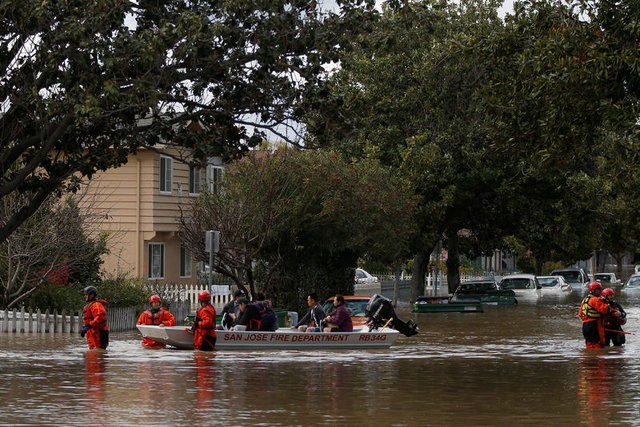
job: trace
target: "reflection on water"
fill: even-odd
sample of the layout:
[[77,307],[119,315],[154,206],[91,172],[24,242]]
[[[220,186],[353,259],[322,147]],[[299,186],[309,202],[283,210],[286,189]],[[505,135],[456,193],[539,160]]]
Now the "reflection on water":
[[[199,352],[142,348],[138,333],[113,333],[108,352],[87,352],[85,342],[75,335],[62,334],[0,335],[0,397],[3,425],[48,423],[71,425],[180,425],[258,424],[279,425],[328,425],[335,424],[467,426],[488,425],[639,425],[640,391],[640,348],[638,335],[629,335],[626,347],[585,352],[577,312],[579,294],[565,301],[550,301],[513,307],[488,307],[484,313],[449,313],[413,315],[400,310],[402,318],[412,317],[420,324],[421,334],[410,338],[401,337],[391,350]],[[629,314],[626,330],[635,334],[640,316],[640,296],[620,300]]]

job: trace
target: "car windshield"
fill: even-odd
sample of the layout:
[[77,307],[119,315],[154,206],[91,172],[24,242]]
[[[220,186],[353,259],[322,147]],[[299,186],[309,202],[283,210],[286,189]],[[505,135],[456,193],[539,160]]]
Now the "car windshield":
[[538,277],[538,281],[541,286],[544,287],[554,287],[558,285],[558,279],[552,277],[546,278],[544,278]]
[[[369,301],[368,297],[367,299],[359,300],[361,299],[353,300],[345,299],[345,304],[350,313],[351,317],[364,317],[365,313],[366,307]],[[333,300],[329,301],[326,301],[323,306],[324,309],[327,314],[331,312],[334,308],[333,304]]]
[[640,287],[640,276],[638,277],[631,277],[628,282],[627,285],[627,287]]
[[525,278],[511,278],[507,279],[503,279],[500,284],[503,289],[533,289],[533,285],[529,279]]
[[558,272],[555,274],[562,276],[567,282],[572,283],[576,283],[580,282],[580,273],[577,271],[561,271],[563,272]]
[[596,274],[595,279],[596,277],[596,280],[601,282],[602,283],[611,283],[611,275],[607,274]]
[[496,285],[492,282],[468,282],[466,283],[461,283],[458,288],[456,292],[476,292],[496,290],[497,289]]

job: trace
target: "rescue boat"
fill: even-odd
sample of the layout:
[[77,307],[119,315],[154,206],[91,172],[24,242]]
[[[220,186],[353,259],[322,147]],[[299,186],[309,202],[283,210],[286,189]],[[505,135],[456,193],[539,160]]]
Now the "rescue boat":
[[[281,328],[275,331],[244,331],[218,330],[215,347],[219,350],[266,349],[293,349],[297,350],[314,349],[372,349],[389,348],[395,341],[400,333],[396,329],[382,328],[371,331],[366,327],[354,328],[354,332],[300,332],[296,329],[288,328]],[[188,327],[182,326],[174,326],[136,325],[143,336],[164,343],[169,346],[181,349],[193,349],[193,335]]]

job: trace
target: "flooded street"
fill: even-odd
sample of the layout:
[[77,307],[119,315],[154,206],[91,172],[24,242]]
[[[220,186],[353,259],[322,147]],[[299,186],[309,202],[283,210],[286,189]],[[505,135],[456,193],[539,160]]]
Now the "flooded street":
[[476,426],[481,425],[640,425],[640,295],[619,299],[628,313],[626,347],[585,352],[577,315],[578,295],[567,301],[544,301],[538,304],[509,307],[487,307],[484,313],[413,314],[399,310],[402,320],[415,319],[422,333],[410,338],[401,336],[390,350],[318,351],[231,351],[208,353],[167,349],[149,350],[142,349],[138,332],[112,333],[110,347],[106,354],[88,352],[83,340],[75,334],[0,334],[0,424],[5,425],[50,423],[64,425],[330,425],[334,424],[383,426],[390,425]]

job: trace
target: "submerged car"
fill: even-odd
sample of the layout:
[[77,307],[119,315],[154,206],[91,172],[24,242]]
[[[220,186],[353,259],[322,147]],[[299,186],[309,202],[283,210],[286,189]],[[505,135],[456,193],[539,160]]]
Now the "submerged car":
[[636,273],[632,275],[631,275],[628,280],[624,283],[621,289],[622,292],[627,292],[637,294],[635,293],[640,293],[640,273]]
[[563,268],[553,270],[550,275],[554,276],[558,275],[563,277],[567,283],[571,286],[574,291],[584,292],[586,288],[590,281],[588,276],[582,268]]
[[540,285],[537,280],[535,275],[531,274],[513,274],[502,278],[499,284],[500,289],[513,291],[518,301],[527,300],[538,300],[542,294]]
[[595,280],[601,283],[603,287],[616,287],[622,284],[620,279],[617,278],[615,273],[595,273]]
[[490,278],[485,280],[477,280],[462,282],[457,288],[454,293],[452,300],[462,302],[472,300],[479,300],[482,304],[503,305],[516,305],[517,301],[513,290],[506,290],[500,289],[495,281]]
[[538,282],[542,288],[542,296],[548,295],[563,296],[571,294],[573,290],[572,288],[565,280],[562,276],[557,275],[555,276],[537,276]]

